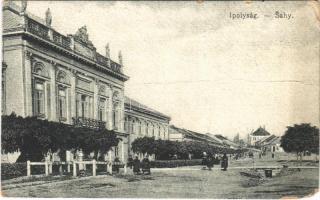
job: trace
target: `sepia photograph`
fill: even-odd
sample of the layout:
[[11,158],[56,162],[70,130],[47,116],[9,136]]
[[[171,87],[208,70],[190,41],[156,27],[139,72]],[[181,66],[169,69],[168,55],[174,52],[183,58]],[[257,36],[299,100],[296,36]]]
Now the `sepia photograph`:
[[2,0],[1,5],[1,59],[2,63],[1,82],[1,197],[40,198],[70,198],[201,199],[320,199],[319,189],[320,63],[320,0],[282,1],[204,1],[68,1]]

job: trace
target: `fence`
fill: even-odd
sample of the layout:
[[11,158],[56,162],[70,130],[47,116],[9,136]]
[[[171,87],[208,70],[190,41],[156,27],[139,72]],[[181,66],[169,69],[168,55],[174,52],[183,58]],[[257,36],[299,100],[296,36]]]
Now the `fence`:
[[[91,161],[79,161],[59,162],[52,162],[48,161],[42,162],[33,162],[27,161],[27,176],[31,176],[31,166],[38,165],[43,165],[45,168],[45,175],[47,176],[52,173],[52,166],[55,165],[59,165],[59,172],[62,176],[63,172],[62,167],[63,165],[67,165],[67,170],[69,174],[71,170],[71,164],[73,167],[73,176],[76,177],[77,175],[77,165],[80,172],[81,169],[86,169],[86,165],[92,165],[92,176],[96,176],[97,165],[106,165],[107,173],[112,174],[112,167],[113,163],[112,162],[104,161],[99,161],[93,160]],[[124,173],[125,175],[127,172],[127,165],[123,163]]]

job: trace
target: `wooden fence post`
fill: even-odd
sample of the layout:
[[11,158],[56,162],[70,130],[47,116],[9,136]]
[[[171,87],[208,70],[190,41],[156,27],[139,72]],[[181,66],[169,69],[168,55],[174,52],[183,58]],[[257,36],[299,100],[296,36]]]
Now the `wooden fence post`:
[[96,176],[96,162],[95,158],[92,162],[92,164],[93,176]]
[[61,162],[59,166],[59,171],[60,175],[63,175],[63,170]]
[[76,177],[77,175],[76,167],[76,163],[77,162],[73,161],[73,176]]
[[48,164],[49,168],[49,174],[52,174],[52,167],[53,163],[52,162],[48,162],[49,166]]
[[28,160],[27,163],[27,176],[31,176],[31,169],[30,160]]
[[48,176],[49,172],[48,165],[48,161],[45,161],[45,175]]
[[127,174],[127,164],[125,164],[124,167],[124,174]]

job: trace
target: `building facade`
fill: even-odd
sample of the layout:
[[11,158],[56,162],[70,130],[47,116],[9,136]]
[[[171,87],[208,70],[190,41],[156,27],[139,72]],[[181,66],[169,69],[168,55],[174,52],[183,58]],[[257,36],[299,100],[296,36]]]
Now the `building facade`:
[[[2,115],[8,115],[13,112],[22,117],[33,116],[43,119],[60,122],[77,126],[83,126],[93,128],[97,127],[115,131],[117,135],[121,140],[118,146],[113,148],[109,153],[111,158],[118,157],[123,161],[127,160],[128,155],[133,153],[131,149],[131,144],[136,138],[145,136],[157,139],[169,139],[169,127],[170,117],[137,102],[124,95],[124,82],[130,78],[123,73],[123,65],[121,51],[118,62],[111,60],[109,45],[106,44],[105,55],[99,54],[89,38],[86,26],[80,27],[75,34],[63,35],[51,27],[52,17],[49,8],[45,14],[45,20],[26,12],[26,3],[20,7],[11,2],[5,2],[3,9],[3,51],[2,74]],[[11,155],[7,154],[1,157],[12,163],[17,159],[19,153]],[[67,157],[72,159],[73,155],[67,151]]]
[[125,121],[124,128],[125,132],[129,135],[129,144],[128,153],[131,154],[133,153],[131,149],[131,144],[136,138],[141,137],[153,137],[156,139],[169,140],[169,127],[170,117],[161,113],[142,104],[128,97],[125,97]]
[[267,131],[266,131],[265,127],[259,127],[258,129],[249,134],[248,139],[248,143],[253,146],[256,146],[260,140],[262,140],[266,138],[270,137],[271,134]]
[[122,57],[120,52],[118,62],[111,60],[108,45],[104,56],[99,54],[90,40],[85,26],[81,27],[75,34],[63,35],[51,27],[52,18],[49,8],[45,15],[45,20],[39,19],[26,11],[26,3],[19,7],[11,2],[5,2],[3,9],[3,39],[2,92],[2,114],[10,114],[14,112],[21,117],[36,116],[41,119],[46,119],[76,125],[91,127],[103,127],[109,130],[115,130],[118,136],[122,139],[118,146],[112,152],[113,156],[117,156],[122,160],[126,160],[128,145],[128,135],[124,129],[125,107],[124,82],[130,78],[123,73]]

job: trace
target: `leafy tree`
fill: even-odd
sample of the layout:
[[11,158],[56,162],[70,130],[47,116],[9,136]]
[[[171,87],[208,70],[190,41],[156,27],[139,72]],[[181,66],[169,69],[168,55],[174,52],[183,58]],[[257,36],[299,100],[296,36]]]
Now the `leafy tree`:
[[302,157],[303,152],[307,151],[315,153],[318,153],[319,149],[319,130],[316,126],[312,126],[309,124],[302,123],[304,124],[297,125],[299,124],[294,124],[294,126],[288,126],[286,131],[284,135],[281,138],[281,147],[287,152],[295,152],[297,155],[297,159],[300,155],[300,160]]
[[132,145],[132,148],[133,152],[141,153],[145,154],[146,153],[150,154],[150,155],[155,153],[156,151],[156,142],[154,137],[141,137],[143,138],[138,138],[133,141],[131,145]]
[[66,150],[73,150],[73,151],[82,149],[86,154],[94,152],[96,160],[98,153],[103,154],[107,152],[112,147],[118,145],[119,139],[114,132],[105,129],[99,130],[95,130],[87,128],[76,127],[61,123],[38,119],[35,117],[29,117],[23,118],[14,114],[7,116],[2,116],[2,132],[1,137],[2,141],[1,145],[2,149],[5,153],[11,153],[19,150],[21,154],[17,161],[22,162],[27,160],[36,161],[40,161],[46,156],[48,152],[59,152],[60,157],[64,158],[64,154]]

